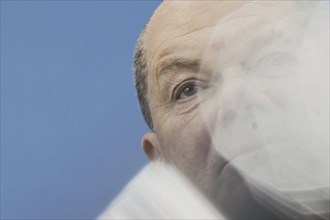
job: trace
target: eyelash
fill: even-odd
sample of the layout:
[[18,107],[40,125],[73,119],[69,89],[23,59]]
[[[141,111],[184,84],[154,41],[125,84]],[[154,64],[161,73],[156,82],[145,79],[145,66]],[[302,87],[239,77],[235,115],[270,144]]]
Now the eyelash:
[[197,82],[197,79],[190,79],[180,84],[173,89],[172,100],[177,101],[175,102],[182,101],[188,101],[193,98],[196,97],[196,94],[189,96],[188,96],[184,98],[180,98],[180,97],[183,92],[185,88],[192,85],[198,87],[199,90],[195,93],[197,93],[201,90],[199,89],[205,89],[205,86],[201,86],[203,85],[199,82]]

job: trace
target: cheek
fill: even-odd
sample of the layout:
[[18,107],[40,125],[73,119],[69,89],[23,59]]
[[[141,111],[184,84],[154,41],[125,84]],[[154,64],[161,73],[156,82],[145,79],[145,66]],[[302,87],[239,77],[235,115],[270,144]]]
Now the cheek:
[[164,126],[163,131],[165,132],[159,132],[165,134],[160,137],[160,141],[162,146],[164,158],[166,161],[175,165],[181,170],[189,176],[193,175],[192,172],[196,172],[196,170],[200,170],[201,168],[205,167],[210,149],[210,137],[208,127],[205,122],[204,119],[200,113],[194,114],[195,115],[181,117],[180,119],[173,118],[167,122],[172,126]]

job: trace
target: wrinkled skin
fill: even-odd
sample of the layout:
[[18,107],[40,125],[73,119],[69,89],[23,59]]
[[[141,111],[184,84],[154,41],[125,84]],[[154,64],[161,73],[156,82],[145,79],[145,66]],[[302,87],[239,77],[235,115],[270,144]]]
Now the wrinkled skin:
[[[248,218],[275,219],[281,216],[268,210],[255,200],[248,186],[236,168],[230,162],[239,155],[239,151],[234,155],[223,155],[219,146],[214,147],[215,142],[212,138],[212,134],[228,127],[234,122],[237,115],[247,114],[248,109],[251,105],[260,106],[264,109],[281,109],[290,104],[290,100],[282,100],[284,90],[271,89],[278,84],[282,88],[289,88],[291,84],[290,77],[284,80],[280,77],[255,77],[252,82],[247,73],[265,56],[274,52],[274,48],[282,54],[289,54],[296,49],[298,42],[297,37],[286,33],[286,30],[298,29],[295,33],[300,33],[299,27],[288,18],[284,23],[282,19],[294,10],[291,3],[260,2],[248,7],[248,1],[165,1],[155,12],[147,26],[144,40],[147,51],[148,81],[148,89],[147,96],[154,126],[154,131],[145,135],[142,141],[143,148],[150,160],[160,160],[177,166],[228,218]],[[241,148],[243,152],[247,150],[243,140]],[[242,103],[241,98],[244,94],[248,99]],[[247,85],[257,89],[251,90],[247,89]],[[251,123],[251,129],[255,128],[255,124]],[[277,36],[276,40],[270,41]]]

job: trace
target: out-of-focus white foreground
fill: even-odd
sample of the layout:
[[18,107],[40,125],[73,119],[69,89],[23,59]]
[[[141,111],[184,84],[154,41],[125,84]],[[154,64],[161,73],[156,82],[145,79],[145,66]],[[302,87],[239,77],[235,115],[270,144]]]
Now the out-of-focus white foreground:
[[225,219],[195,188],[187,179],[174,168],[168,165],[159,163],[150,163],[131,181],[123,191],[112,203],[98,219],[100,220],[105,219]]

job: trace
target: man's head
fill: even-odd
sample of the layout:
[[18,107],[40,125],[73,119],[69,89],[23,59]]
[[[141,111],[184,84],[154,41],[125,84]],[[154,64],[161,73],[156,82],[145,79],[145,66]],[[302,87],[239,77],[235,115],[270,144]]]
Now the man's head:
[[[147,54],[148,52],[146,47],[151,43],[147,43],[145,39],[146,35],[146,26],[142,31],[137,41],[136,48],[134,56],[134,72],[135,84],[140,105],[144,118],[150,129],[153,129],[153,124],[150,111],[149,102],[147,97],[148,83],[148,79]],[[228,11],[226,12],[227,8],[223,8],[219,11],[223,15],[230,12]],[[170,23],[175,24],[181,19],[174,18]],[[203,2],[207,4],[201,6],[206,6],[205,10],[209,10],[207,8],[210,2]],[[184,4],[180,6],[187,7],[186,10],[190,10],[188,4]],[[161,5],[161,7],[166,8],[168,3],[166,2]],[[185,21],[190,23],[189,18]],[[209,20],[213,18],[207,18],[204,20]],[[169,6],[174,8],[177,6]],[[217,17],[212,21],[216,21]],[[196,5],[192,7],[199,7]],[[173,10],[171,9],[164,9],[167,10]],[[162,11],[159,8],[158,11]],[[156,12],[154,16],[157,16]],[[171,14],[172,12],[167,11]],[[164,19],[163,17],[159,19]],[[157,27],[160,29],[162,27]],[[203,23],[202,21],[199,23]],[[166,21],[165,23],[164,25],[166,25]],[[157,26],[159,25],[157,22]],[[169,18],[164,18],[167,19]]]
[[[299,44],[299,35],[304,24],[304,20],[291,14],[297,10],[297,6],[290,2],[275,3],[262,1],[251,4],[247,1],[165,1],[157,9],[139,38],[135,58],[135,78],[138,95],[144,117],[152,131],[144,136],[142,143],[143,148],[150,160],[161,160],[176,166],[215,203],[220,203],[229,214],[235,214],[231,207],[230,197],[236,197],[235,205],[240,206],[240,201],[247,209],[244,215],[254,208],[261,210],[253,201],[245,201],[246,189],[242,180],[230,164],[243,154],[254,150],[260,145],[261,139],[255,135],[259,125],[257,121],[245,120],[251,112],[256,110],[270,117],[273,112],[278,112],[290,105],[290,100],[281,99],[293,84],[290,76],[295,59],[293,55]],[[239,121],[244,123],[234,138],[239,139],[233,146],[234,150],[228,150],[224,139],[231,135],[227,131],[236,127]],[[267,211],[260,211],[261,218]],[[245,205],[251,202],[251,206]]]

